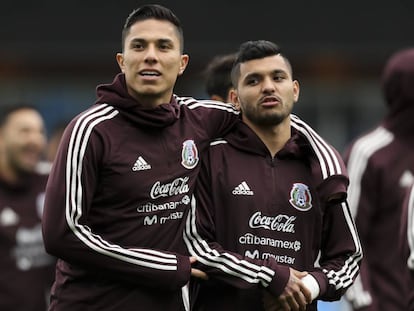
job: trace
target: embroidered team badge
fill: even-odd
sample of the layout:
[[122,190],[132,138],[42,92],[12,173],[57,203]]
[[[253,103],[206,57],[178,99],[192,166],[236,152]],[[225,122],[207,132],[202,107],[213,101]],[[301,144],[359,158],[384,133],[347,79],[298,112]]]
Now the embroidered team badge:
[[311,205],[312,199],[311,194],[307,185],[300,183],[294,183],[290,192],[290,199],[289,201],[292,206],[297,209],[301,211],[306,211],[310,209],[311,209],[312,205],[312,203]]
[[199,160],[197,147],[196,146],[193,140],[187,140],[183,142],[182,156],[182,160],[181,164],[186,168],[188,169],[192,169],[197,165]]

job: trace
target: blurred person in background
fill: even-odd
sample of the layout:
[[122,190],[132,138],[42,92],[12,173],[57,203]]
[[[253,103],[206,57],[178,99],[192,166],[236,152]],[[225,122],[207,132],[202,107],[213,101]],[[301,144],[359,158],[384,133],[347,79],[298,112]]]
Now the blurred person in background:
[[1,107],[0,120],[0,268],[0,310],[21,311],[46,311],[49,298],[49,291],[54,278],[55,259],[45,252],[42,238],[41,227],[45,188],[48,176],[37,171],[37,166],[43,156],[46,145],[46,138],[43,118],[34,106],[22,105],[5,106]]
[[364,251],[364,259],[362,263],[360,276],[349,290],[346,295],[354,310],[385,311],[397,311],[408,310],[406,301],[404,277],[407,273],[407,258],[403,258],[397,250],[402,210],[402,204],[407,188],[413,183],[414,162],[414,48],[408,48],[396,52],[387,60],[382,73],[382,89],[387,106],[387,113],[382,121],[374,129],[357,137],[346,149],[344,155],[350,177],[349,198],[350,207],[354,216]]
[[230,92],[233,88],[231,78],[231,71],[236,57],[236,53],[231,54],[219,55],[214,57],[207,65],[204,72],[205,82],[205,88],[206,92],[210,99],[231,103]]
[[273,42],[258,40],[241,44],[232,73],[234,89],[231,93],[232,102],[240,106],[242,119],[231,132],[210,144],[209,154],[202,162],[202,168],[185,233],[190,253],[197,257],[199,267],[209,275],[209,281],[194,282],[194,310],[317,310],[317,300],[338,301],[358,274],[362,254],[358,237],[346,200],[348,181],[345,165],[339,153],[304,123],[290,113],[299,97],[299,82],[294,79],[290,63]]

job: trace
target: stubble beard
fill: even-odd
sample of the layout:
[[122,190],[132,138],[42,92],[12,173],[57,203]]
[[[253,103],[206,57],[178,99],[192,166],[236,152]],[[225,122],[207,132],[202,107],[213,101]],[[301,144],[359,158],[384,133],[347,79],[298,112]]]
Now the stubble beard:
[[267,113],[262,113],[250,111],[246,111],[245,116],[247,118],[253,123],[261,127],[272,127],[277,126],[283,122],[290,114],[290,111],[271,112]]

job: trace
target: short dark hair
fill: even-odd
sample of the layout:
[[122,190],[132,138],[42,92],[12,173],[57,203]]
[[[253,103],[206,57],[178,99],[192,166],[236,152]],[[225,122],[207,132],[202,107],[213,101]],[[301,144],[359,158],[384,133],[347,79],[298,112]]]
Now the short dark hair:
[[2,127],[6,124],[9,117],[9,116],[18,111],[23,110],[33,110],[39,113],[40,113],[39,109],[38,109],[33,105],[25,103],[16,103],[18,104],[0,105],[0,127]]
[[171,23],[176,26],[177,31],[181,47],[180,48],[182,53],[184,49],[184,39],[182,26],[180,21],[176,15],[169,9],[163,6],[156,4],[148,4],[140,7],[132,11],[127,18],[124,24],[122,32],[122,51],[124,48],[125,40],[129,32],[132,25],[139,21],[150,19],[154,19],[167,21]]
[[228,92],[232,87],[231,72],[234,62],[236,58],[236,53],[231,53],[233,54],[219,55],[213,58],[207,66],[204,73],[205,77],[205,87],[206,91],[209,96],[217,95],[224,99],[228,98]]
[[232,69],[231,76],[233,85],[236,87],[240,74],[240,64],[251,60],[264,58],[270,56],[277,55],[282,55],[292,74],[292,69],[291,65],[289,61],[281,52],[280,47],[276,44],[272,42],[264,40],[258,40],[256,41],[247,41],[241,44],[238,51],[237,56]]

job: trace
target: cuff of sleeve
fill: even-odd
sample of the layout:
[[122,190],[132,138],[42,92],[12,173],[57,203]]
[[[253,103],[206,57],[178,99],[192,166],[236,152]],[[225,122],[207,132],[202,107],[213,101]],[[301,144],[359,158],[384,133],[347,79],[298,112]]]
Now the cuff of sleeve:
[[267,289],[270,293],[277,297],[282,294],[285,288],[290,276],[290,270],[288,266],[277,265],[277,268],[273,267],[275,274]]
[[315,279],[318,284],[319,290],[319,295],[317,296],[322,296],[326,294],[328,283],[327,277],[326,276],[323,272],[319,271],[313,271],[308,274],[310,275]]
[[176,255],[177,257],[177,266],[178,270],[174,273],[174,278],[169,280],[167,283],[174,289],[179,288],[181,288],[189,282],[191,275],[191,269],[192,267],[188,256]]
[[311,292],[311,299],[313,300],[317,297],[319,296],[320,290],[319,285],[315,278],[311,275],[309,274],[302,278],[301,280],[306,288]]

